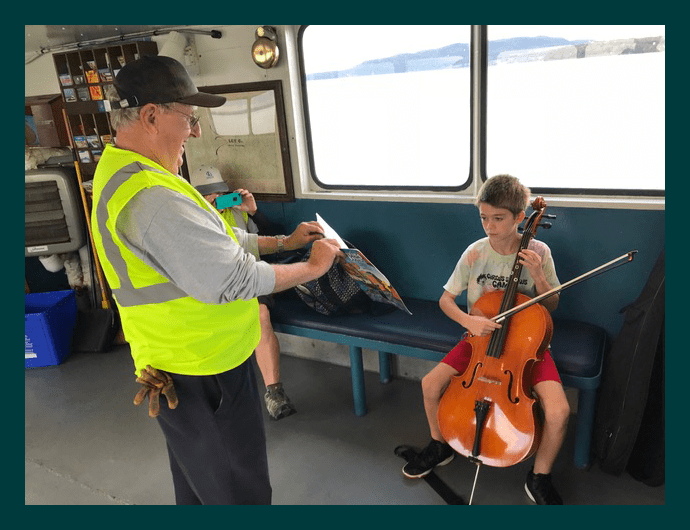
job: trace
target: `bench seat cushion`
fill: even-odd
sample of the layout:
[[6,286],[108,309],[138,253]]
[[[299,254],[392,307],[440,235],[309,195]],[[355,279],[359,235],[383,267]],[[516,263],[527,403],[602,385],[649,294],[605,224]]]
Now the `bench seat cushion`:
[[354,335],[364,338],[446,353],[460,341],[465,330],[444,315],[436,302],[412,299],[405,299],[405,303],[413,314],[409,315],[401,310],[396,309],[381,315],[375,315],[370,313],[329,316],[323,315],[310,308],[297,298],[285,297],[276,297],[276,306],[271,312],[272,321],[283,324],[309,328],[327,332],[349,335]]
[[[301,300],[291,296],[277,296],[275,306],[271,311],[272,321],[281,324],[358,337],[439,352],[439,359],[460,341],[465,330],[445,316],[436,301],[431,301],[406,298],[405,303],[413,314],[409,315],[397,309],[381,315],[361,314],[330,316],[323,315],[306,306]],[[596,325],[575,321],[555,318],[552,344],[552,354],[560,373],[581,377],[590,377],[598,375],[606,337],[604,330]]]
[[552,356],[560,373],[578,377],[596,377],[600,375],[607,337],[604,329],[596,325],[573,320],[554,318],[554,327],[551,348]]

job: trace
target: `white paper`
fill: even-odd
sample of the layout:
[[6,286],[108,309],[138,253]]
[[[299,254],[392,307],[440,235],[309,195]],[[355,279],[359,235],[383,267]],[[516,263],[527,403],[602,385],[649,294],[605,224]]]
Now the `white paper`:
[[344,249],[348,248],[344,241],[340,237],[323,219],[317,212],[316,216],[316,220],[321,226],[324,230],[324,234],[326,239],[335,239],[340,247],[338,248]]

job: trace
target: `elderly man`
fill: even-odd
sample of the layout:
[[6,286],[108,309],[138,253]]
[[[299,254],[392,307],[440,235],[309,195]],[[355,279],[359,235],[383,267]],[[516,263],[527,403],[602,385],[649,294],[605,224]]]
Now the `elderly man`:
[[[341,254],[334,242],[324,239],[319,223],[303,223],[287,238],[262,237],[231,228],[189,183],[178,176],[187,139],[201,134],[194,108],[222,106],[225,97],[198,92],[181,63],[164,56],[145,56],[123,67],[113,83],[117,93],[109,95],[112,125],[116,130],[115,143],[105,148],[94,177],[92,227],[97,252],[119,310],[124,334],[130,345],[138,380],[144,386],[134,399],[137,404],[149,395],[150,415],[156,416],[166,438],[177,504],[269,504],[271,500],[262,413],[250,357],[260,338],[258,296],[277,292],[323,275]],[[262,254],[298,248],[313,242],[310,260],[292,265],[273,265],[254,259],[252,248]],[[162,391],[164,406],[157,405]]]

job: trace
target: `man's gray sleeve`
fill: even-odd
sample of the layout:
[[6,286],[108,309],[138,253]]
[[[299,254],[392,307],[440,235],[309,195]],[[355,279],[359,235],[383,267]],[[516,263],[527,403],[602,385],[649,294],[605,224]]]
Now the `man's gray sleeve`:
[[129,250],[192,297],[202,302],[218,304],[238,299],[246,300],[273,292],[275,284],[275,275],[271,265],[257,260],[246,250],[258,245],[258,236],[239,230],[234,232],[238,237],[239,245],[227,234],[225,225],[219,215],[206,211],[189,198],[170,189],[158,186],[140,191],[123,210],[117,220],[116,228],[120,237]]

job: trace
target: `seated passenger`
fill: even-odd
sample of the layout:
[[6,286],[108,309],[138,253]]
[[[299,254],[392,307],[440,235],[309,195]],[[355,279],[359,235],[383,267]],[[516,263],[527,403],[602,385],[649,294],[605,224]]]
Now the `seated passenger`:
[[[284,389],[280,377],[280,347],[278,339],[273,330],[270,317],[270,310],[274,304],[273,295],[262,295],[257,298],[259,303],[261,334],[260,341],[255,350],[257,362],[265,384],[266,390],[264,397],[266,409],[272,419],[278,420],[295,413],[296,409]],[[219,210],[220,214],[230,225],[252,233],[265,235],[264,231],[259,229],[259,225],[266,224],[265,219],[259,214],[255,199],[251,193],[244,189],[238,189],[234,191],[242,196],[242,204]],[[223,179],[218,169],[211,166],[202,165],[194,173],[192,177],[192,183],[208,202],[216,206],[216,198],[231,191]]]
[[[475,336],[487,335],[502,326],[489,319],[472,313],[472,306],[484,293],[504,287],[511,271],[521,239],[516,227],[524,220],[530,192],[517,178],[506,175],[499,175],[488,179],[482,187],[476,202],[486,237],[470,245],[462,255],[444,289],[439,304],[444,313]],[[537,504],[563,504],[562,500],[551,483],[551,470],[564,439],[570,410],[559,375],[548,348],[541,361],[536,362],[532,375],[531,386],[545,415],[541,442],[535,456],[533,469],[528,473],[525,489],[530,499]],[[454,457],[454,450],[444,440],[440,430],[437,415],[441,399],[453,377],[463,373],[469,364],[472,351],[470,344],[463,340],[435,367],[422,380],[423,400],[432,439],[419,455],[404,466],[402,472],[407,478],[419,478],[425,476],[436,466],[448,464]],[[559,285],[550,249],[545,243],[531,239],[527,249],[518,252],[523,268],[518,291],[531,297],[544,293]],[[467,289],[468,314],[461,310],[454,300]],[[541,302],[551,313],[558,305],[558,294]]]

